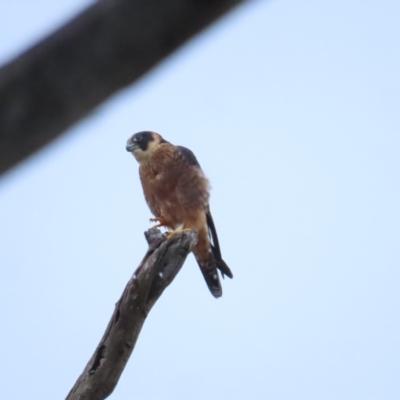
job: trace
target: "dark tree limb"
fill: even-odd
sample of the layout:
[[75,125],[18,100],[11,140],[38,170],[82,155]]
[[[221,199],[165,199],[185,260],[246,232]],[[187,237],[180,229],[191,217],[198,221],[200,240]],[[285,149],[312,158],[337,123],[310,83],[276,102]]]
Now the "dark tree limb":
[[149,248],[143,260],[128,283],[120,299],[117,303],[113,314],[103,337],[81,375],[65,400],[103,400],[113,392],[133,350],[144,322],[150,310],[165,289],[173,280],[182,266],[187,256],[197,241],[197,236],[195,232],[175,234],[171,239],[167,240],[155,227],[145,233]]
[[0,175],[54,139],[117,91],[138,79],[190,38],[235,6],[246,0],[99,0],[63,27],[0,69]]

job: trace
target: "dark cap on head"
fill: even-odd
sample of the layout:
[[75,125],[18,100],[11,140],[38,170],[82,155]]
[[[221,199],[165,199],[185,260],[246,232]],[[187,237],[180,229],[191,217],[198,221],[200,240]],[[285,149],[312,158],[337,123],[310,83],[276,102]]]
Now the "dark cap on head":
[[143,131],[141,132],[135,133],[132,137],[128,139],[126,147],[127,151],[131,152],[133,150],[136,148],[140,148],[142,151],[146,151],[149,142],[154,141],[154,139],[153,132],[149,131]]

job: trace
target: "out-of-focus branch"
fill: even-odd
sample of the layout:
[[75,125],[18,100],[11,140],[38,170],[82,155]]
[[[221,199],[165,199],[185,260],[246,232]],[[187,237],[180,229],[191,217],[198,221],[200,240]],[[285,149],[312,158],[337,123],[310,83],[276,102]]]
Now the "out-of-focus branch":
[[197,234],[193,232],[176,234],[168,241],[155,227],[146,232],[146,238],[149,244],[149,248],[143,260],[128,283],[120,299],[117,303],[113,314],[104,335],[87,365],[65,400],[102,400],[109,396],[115,388],[133,350],[144,322],[150,310],[165,289],[172,281],[178,273],[190,251],[197,241]]
[[118,90],[134,82],[187,40],[235,6],[246,0],[100,0],[70,22],[16,59],[0,69],[0,175],[54,139]]

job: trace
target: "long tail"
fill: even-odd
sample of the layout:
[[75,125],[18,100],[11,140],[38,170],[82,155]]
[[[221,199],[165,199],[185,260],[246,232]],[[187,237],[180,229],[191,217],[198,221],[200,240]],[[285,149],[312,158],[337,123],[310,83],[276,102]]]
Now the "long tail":
[[222,296],[222,287],[219,278],[217,270],[215,260],[210,252],[211,257],[207,260],[204,259],[200,259],[195,255],[197,261],[201,271],[209,289],[213,296],[217,298]]
[[222,288],[219,277],[218,270],[220,270],[223,277],[225,275],[230,278],[234,278],[232,272],[222,258],[215,226],[210,213],[207,213],[207,224],[208,228],[199,232],[198,242],[195,247],[193,252],[209,289],[213,296],[217,298],[222,296]]
[[228,278],[233,278],[233,274],[228,266],[222,258],[218,237],[214,222],[211,215],[210,210],[206,216],[207,220],[207,224],[209,229],[209,235],[211,244],[211,248],[214,259],[217,267],[221,272],[223,278],[225,274]]

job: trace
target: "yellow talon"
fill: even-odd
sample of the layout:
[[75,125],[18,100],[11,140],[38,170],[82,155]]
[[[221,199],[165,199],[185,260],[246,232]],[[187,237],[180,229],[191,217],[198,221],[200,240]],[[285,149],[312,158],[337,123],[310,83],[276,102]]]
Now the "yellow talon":
[[175,234],[182,233],[186,233],[191,232],[191,229],[185,228],[187,229],[178,228],[170,232],[168,232],[167,231],[166,236],[169,241]]

